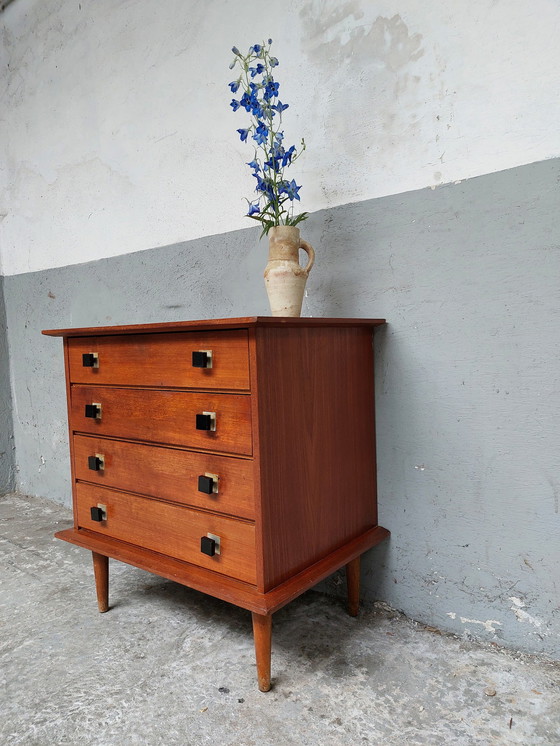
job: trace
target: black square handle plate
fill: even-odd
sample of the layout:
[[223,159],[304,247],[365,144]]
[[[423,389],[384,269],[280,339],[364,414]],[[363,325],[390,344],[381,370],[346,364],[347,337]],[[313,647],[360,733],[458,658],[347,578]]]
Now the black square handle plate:
[[98,362],[98,357],[97,353],[86,353],[82,355],[82,363],[83,367],[90,367],[92,368],[97,366]]
[[214,479],[205,475],[198,475],[198,491],[207,494],[212,494],[214,490]]
[[207,368],[209,363],[210,357],[206,351],[192,351],[192,367],[201,368]]
[[97,456],[88,456],[88,467],[90,470],[97,471],[101,470],[103,467],[103,460]]
[[99,406],[95,404],[85,404],[85,417],[88,418],[96,419],[100,417],[100,411],[101,411]]
[[196,414],[196,429],[199,430],[208,431],[212,430],[212,416],[208,414]]
[[216,544],[215,540],[204,535],[201,539],[201,552],[211,557],[215,555],[216,551]]
[[102,522],[104,519],[104,511],[99,507],[92,507],[90,508],[91,520],[97,522]]

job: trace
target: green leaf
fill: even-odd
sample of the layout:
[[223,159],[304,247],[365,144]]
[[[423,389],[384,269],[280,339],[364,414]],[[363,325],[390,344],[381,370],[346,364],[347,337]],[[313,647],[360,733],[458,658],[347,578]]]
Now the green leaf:
[[290,219],[289,225],[295,226],[307,218],[309,214],[308,212],[304,212],[294,218]]

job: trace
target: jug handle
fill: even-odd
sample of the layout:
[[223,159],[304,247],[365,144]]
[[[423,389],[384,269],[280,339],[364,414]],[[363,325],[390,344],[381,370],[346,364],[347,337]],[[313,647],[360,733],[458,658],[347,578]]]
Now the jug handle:
[[307,266],[303,270],[307,275],[313,266],[315,259],[315,253],[313,248],[310,244],[303,240],[300,240],[300,248],[304,250],[308,255],[308,261]]

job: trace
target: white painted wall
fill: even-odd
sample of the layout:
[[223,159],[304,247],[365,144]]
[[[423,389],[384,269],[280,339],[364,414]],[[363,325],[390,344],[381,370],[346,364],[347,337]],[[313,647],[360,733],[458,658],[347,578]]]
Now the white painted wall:
[[166,0],[165,4],[144,0],[16,0],[3,13],[0,102],[0,141],[7,170],[0,178],[0,267],[10,275],[126,253],[253,225],[242,215],[254,184],[244,163],[252,153],[237,140],[235,128],[243,126],[243,113],[229,110],[230,46],[244,48],[271,35],[281,64],[277,75],[290,108],[286,114],[286,134],[294,141],[304,135],[309,149],[293,170],[302,185],[302,209],[312,210],[462,179],[560,155],[560,50],[556,37],[560,22],[560,6],[556,0],[476,0],[441,3],[430,0],[349,0],[288,0],[277,4],[246,0]]

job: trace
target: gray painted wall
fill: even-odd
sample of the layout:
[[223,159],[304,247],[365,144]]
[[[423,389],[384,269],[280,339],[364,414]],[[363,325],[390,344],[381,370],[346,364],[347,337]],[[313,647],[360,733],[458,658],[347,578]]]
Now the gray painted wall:
[[14,490],[14,445],[12,421],[12,404],[10,384],[8,346],[4,297],[4,278],[0,275],[0,496]]
[[[364,564],[365,596],[378,598],[427,623],[456,632],[560,658],[559,572],[560,562],[560,437],[557,414],[560,408],[560,311],[558,300],[560,221],[558,207],[559,159],[480,177],[460,184],[402,194],[315,213],[303,227],[304,236],[318,251],[303,315],[387,317],[390,325],[376,334],[379,497],[381,523],[392,530],[392,540],[370,553]],[[86,264],[4,278],[13,371],[18,487],[24,492],[71,504],[61,341],[39,335],[43,328],[266,314],[267,305],[261,277],[266,258],[265,245],[258,245],[258,229],[250,229]]]

